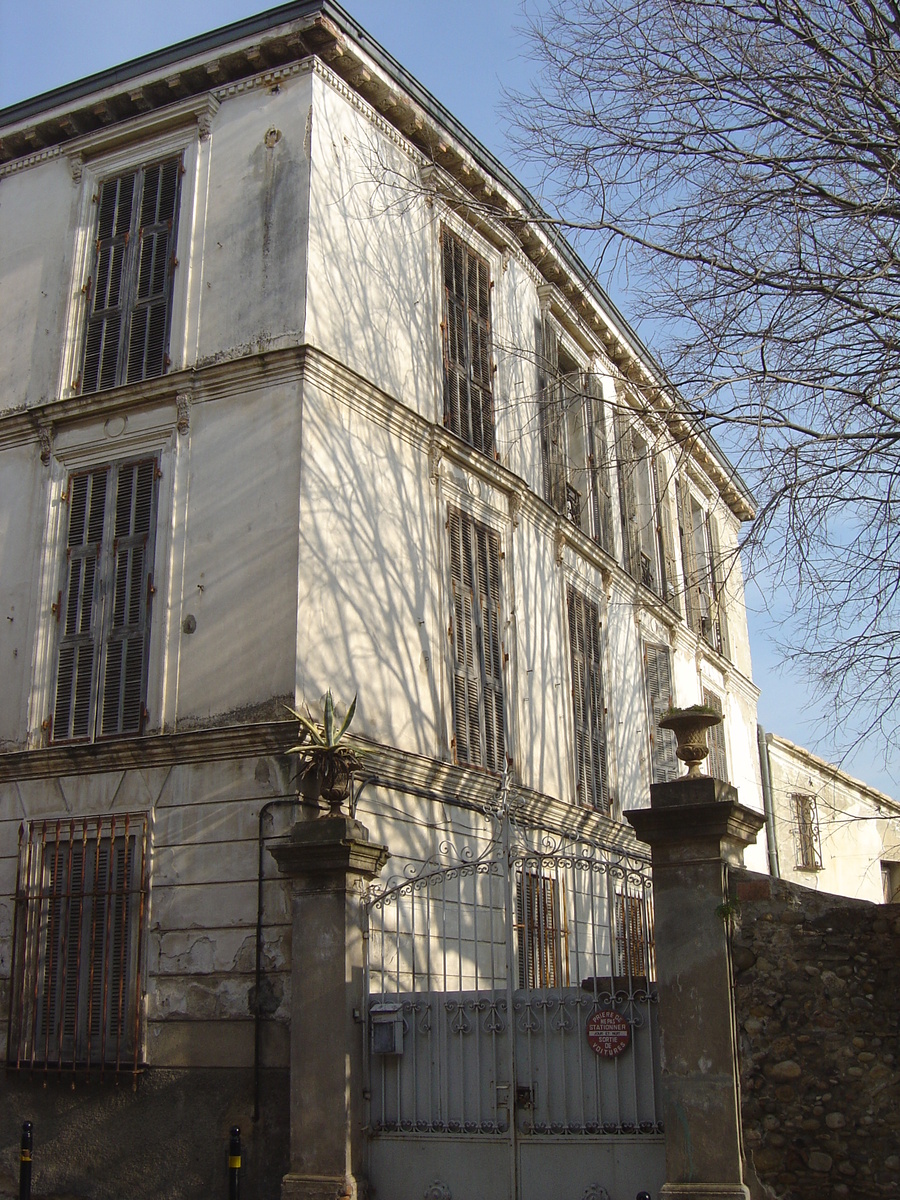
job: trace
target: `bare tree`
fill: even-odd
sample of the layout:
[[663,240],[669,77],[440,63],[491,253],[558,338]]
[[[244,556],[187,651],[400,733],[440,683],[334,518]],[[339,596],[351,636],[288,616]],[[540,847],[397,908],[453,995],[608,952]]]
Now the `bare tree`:
[[897,704],[900,689],[900,445],[900,4],[884,0],[552,0],[530,23],[530,44],[540,70],[530,95],[514,97],[515,138],[523,158],[542,172],[545,196],[567,226],[586,238],[601,274],[614,261],[638,276],[641,311],[664,333],[663,358],[683,395],[707,420],[726,420],[746,453],[741,462],[762,503],[755,534],[773,578],[795,597],[793,650],[832,697],[844,728],[882,733],[889,751],[898,747]]

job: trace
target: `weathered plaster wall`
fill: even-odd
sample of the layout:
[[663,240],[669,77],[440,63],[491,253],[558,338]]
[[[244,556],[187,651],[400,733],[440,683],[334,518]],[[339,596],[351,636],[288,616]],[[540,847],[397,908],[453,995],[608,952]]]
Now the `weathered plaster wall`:
[[896,1003],[900,985],[900,908],[835,897],[748,872],[733,871],[730,888],[735,901],[733,948],[745,1146],[759,1179],[778,1200],[870,1200],[900,1196],[900,1012]]

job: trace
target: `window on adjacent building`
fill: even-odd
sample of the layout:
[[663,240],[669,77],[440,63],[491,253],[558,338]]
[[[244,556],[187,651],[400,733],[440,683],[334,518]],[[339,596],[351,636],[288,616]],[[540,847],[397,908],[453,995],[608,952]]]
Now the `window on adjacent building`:
[[567,925],[562,900],[562,881],[526,864],[516,876],[516,923],[518,966],[518,987],[530,989],[569,986]]
[[655,972],[652,936],[652,918],[649,893],[634,895],[618,892],[615,896],[616,911],[615,928],[616,954],[616,973],[621,976],[651,978]]
[[886,903],[900,903],[900,862],[881,860],[881,867],[884,901]]
[[579,803],[608,813],[610,806],[600,621],[599,606],[568,585],[567,603],[575,745],[576,797]]
[[655,783],[668,782],[679,777],[678,761],[675,753],[676,739],[672,731],[658,728],[658,721],[673,704],[671,657],[668,647],[644,642],[643,651],[651,768],[651,781]]
[[164,374],[167,367],[174,272],[177,219],[182,168],[180,155],[102,181],[95,197],[97,213],[91,274],[86,287],[87,307],[79,383],[81,392],[86,394]]
[[797,850],[796,864],[799,869],[808,870],[818,870],[823,868],[816,800],[815,796],[807,794],[793,794],[792,799],[794,814],[796,846]]
[[31,822],[21,827],[12,972],[12,1001],[8,1057],[10,1067],[137,1069],[141,1051],[141,955],[146,918],[148,821],[145,815],[114,815]]
[[491,283],[488,263],[447,228],[442,229],[444,391],[444,425],[472,446],[490,455],[494,450],[493,373],[491,341]]
[[459,510],[449,509],[448,520],[453,611],[452,615],[454,752],[458,763],[502,771],[507,760],[504,689],[504,650],[501,632],[500,542],[497,534]]
[[725,617],[722,558],[715,524],[711,516],[696,499],[685,484],[679,482],[677,490],[678,498],[680,544],[685,582],[686,616],[689,626],[717,652],[727,654],[727,633]]
[[65,559],[54,613],[59,626],[55,683],[55,700],[50,724],[53,741],[83,739],[142,732],[146,715],[146,693],[157,490],[157,463],[151,458],[74,473],[69,479],[65,497],[68,514]]
[[605,409],[599,378],[589,372],[579,370],[574,362],[568,359],[560,347],[557,332],[546,317],[541,327],[542,352],[539,411],[545,499],[559,512],[610,553],[613,549],[612,514]]
[[[707,743],[709,747],[709,753],[706,764],[706,771],[709,776],[727,782],[729,777],[727,764],[724,722],[711,727],[707,731]],[[721,698],[714,692],[704,687],[703,692],[703,704],[720,714],[724,714]]]

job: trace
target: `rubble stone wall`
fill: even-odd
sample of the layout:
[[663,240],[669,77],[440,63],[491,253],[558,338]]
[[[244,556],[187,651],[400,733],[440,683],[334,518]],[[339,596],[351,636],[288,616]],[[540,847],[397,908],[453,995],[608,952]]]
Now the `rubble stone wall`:
[[833,896],[745,871],[732,871],[726,919],[732,922],[732,948],[740,1061],[745,1149],[761,1186],[756,1195],[788,1200],[900,1197],[900,906],[885,906]]

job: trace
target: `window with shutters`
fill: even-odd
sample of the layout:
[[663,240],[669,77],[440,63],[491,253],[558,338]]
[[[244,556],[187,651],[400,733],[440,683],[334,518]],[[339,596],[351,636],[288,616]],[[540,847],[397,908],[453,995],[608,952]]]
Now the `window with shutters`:
[[614,552],[606,417],[600,381],[596,375],[578,369],[560,348],[555,326],[545,317],[540,330],[543,351],[541,357],[539,414],[545,499],[559,512],[610,553]]
[[468,444],[489,455],[494,454],[494,431],[491,305],[491,285],[488,263],[445,226],[442,230],[444,401],[444,425]]
[[616,973],[621,976],[649,979],[655,977],[655,967],[652,919],[649,893],[639,896],[616,891],[615,902]]
[[644,674],[646,693],[652,783],[669,782],[679,777],[678,759],[675,754],[676,740],[672,731],[658,728],[658,721],[673,704],[671,657],[668,647],[645,642],[643,646]]
[[[727,782],[729,778],[726,753],[726,743],[724,722],[707,729],[707,743],[710,751],[705,764],[706,773],[711,777]],[[724,714],[722,701],[718,694],[709,689],[703,688],[703,704],[720,714]]]
[[81,740],[142,732],[146,717],[146,695],[158,475],[156,459],[149,458],[72,473],[67,483],[65,554],[54,612],[58,627],[54,704],[47,723],[52,741]]
[[462,512],[451,508],[448,515],[452,601],[451,636],[453,656],[453,686],[454,758],[459,763],[502,772],[507,762],[504,681],[505,653],[501,633],[500,543],[497,534]]
[[95,197],[96,213],[92,265],[85,288],[86,306],[80,368],[75,388],[85,394],[162,375],[167,370],[174,274],[177,264],[175,254],[182,161],[178,155],[100,181]]
[[141,964],[146,923],[148,822],[145,814],[116,814],[103,816],[29,822],[21,827],[12,970],[12,1001],[7,1063],[16,1069],[34,1068],[136,1070],[140,1064],[142,1027]]
[[575,747],[576,791],[577,802],[608,814],[610,807],[605,710],[602,664],[600,616],[598,606],[568,585],[567,602]]
[[823,866],[815,796],[807,794],[793,794],[792,799],[794,814],[796,853],[796,865],[799,870],[820,870]]
[[616,416],[616,447],[624,547],[624,565],[633,578],[678,610],[677,592],[674,582],[674,553],[667,497],[667,479],[662,461],[651,450],[647,442],[620,411]]
[[693,630],[720,654],[727,655],[728,649],[724,601],[723,562],[716,526],[710,514],[692,494],[685,483],[679,482],[677,489],[677,500],[679,512],[679,536],[685,586],[686,619]]
[[531,989],[569,986],[568,933],[564,906],[563,881],[526,864],[516,876],[516,931],[519,987]]

